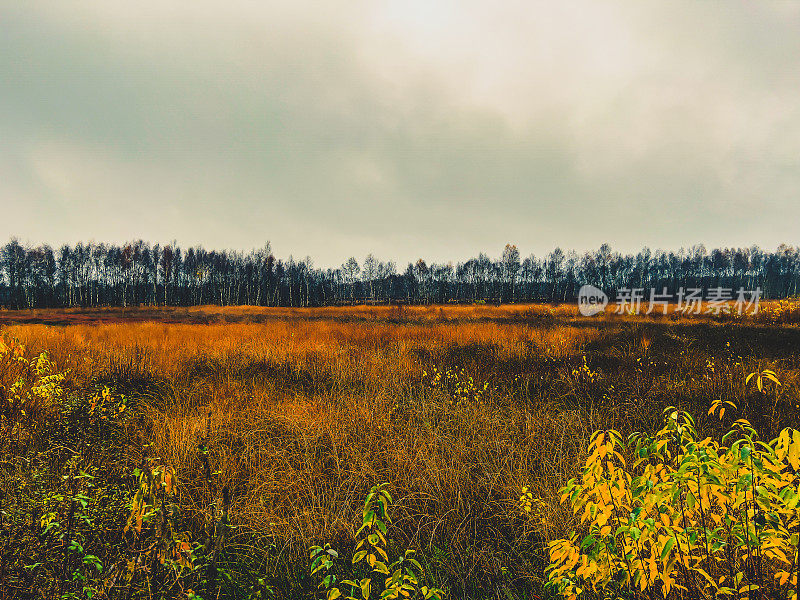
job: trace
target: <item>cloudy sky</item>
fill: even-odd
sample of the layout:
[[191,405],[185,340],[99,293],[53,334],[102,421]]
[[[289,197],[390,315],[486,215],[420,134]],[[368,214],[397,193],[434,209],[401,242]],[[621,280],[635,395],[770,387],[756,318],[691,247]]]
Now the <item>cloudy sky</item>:
[[248,250],[270,240],[277,255],[312,256],[319,267],[370,253],[402,263],[410,259],[459,260],[483,250],[496,257],[507,241],[539,256],[558,246],[583,250],[609,241],[615,249],[676,248],[702,242],[708,246],[797,244],[800,219],[800,5],[776,2],[563,2],[436,0],[321,2],[254,0],[71,0],[0,0],[0,241],[15,235],[23,242],[125,241],[135,239]]

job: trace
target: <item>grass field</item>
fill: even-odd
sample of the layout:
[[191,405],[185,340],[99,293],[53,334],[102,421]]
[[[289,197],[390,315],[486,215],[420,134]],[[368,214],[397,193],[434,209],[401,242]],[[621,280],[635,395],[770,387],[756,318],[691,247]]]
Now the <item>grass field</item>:
[[[42,351],[63,371],[71,409],[42,414],[40,425],[27,421],[30,432],[5,448],[1,502],[7,508],[29,493],[26,517],[34,522],[51,513],[66,523],[74,510],[56,476],[96,468],[100,487],[117,499],[103,504],[97,489],[87,494],[89,507],[104,505],[112,515],[98,512],[95,521],[106,520],[108,549],[94,537],[94,553],[106,567],[94,577],[97,597],[188,597],[182,579],[158,584],[157,567],[136,567],[136,560],[120,558],[131,548],[130,532],[123,532],[135,483],[132,473],[153,456],[176,471],[182,536],[202,540],[226,489],[225,514],[233,526],[213,560],[226,577],[211,585],[217,597],[256,597],[259,577],[280,597],[313,597],[318,582],[308,574],[308,547],[330,543],[346,558],[353,555],[363,498],[373,485],[387,481],[394,500],[391,536],[395,549],[414,548],[429,580],[454,598],[527,598],[543,594],[548,541],[567,535],[576,523],[571,511],[559,503],[559,489],[582,468],[593,431],[613,429],[624,434],[659,429],[664,407],[674,406],[698,416],[697,429],[712,435],[728,425],[706,415],[713,400],[733,400],[765,440],[773,438],[783,426],[799,426],[800,333],[796,303],[765,304],[760,315],[745,318],[677,315],[579,317],[575,305],[549,306],[344,307],[313,309],[220,307],[25,311],[0,313],[3,335],[20,341],[32,357]],[[20,532],[0,540],[6,586],[0,598],[57,597],[64,593],[85,594],[80,585],[60,583],[57,567],[25,569],[23,554],[58,552],[58,543]],[[127,398],[123,411],[93,428],[90,408],[78,406],[104,387]],[[748,373],[773,370],[782,384],[765,393],[744,382]],[[519,510],[521,488],[528,487],[536,501],[529,513]],[[130,582],[119,574],[131,568]]]

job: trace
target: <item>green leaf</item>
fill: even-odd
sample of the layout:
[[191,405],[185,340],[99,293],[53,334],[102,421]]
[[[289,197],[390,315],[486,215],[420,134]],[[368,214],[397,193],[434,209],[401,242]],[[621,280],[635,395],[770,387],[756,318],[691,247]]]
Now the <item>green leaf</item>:
[[667,540],[660,554],[661,561],[664,561],[671,550],[675,543],[675,539],[676,538],[672,537]]
[[380,561],[376,561],[375,566],[374,564],[373,570],[384,574],[388,576],[389,572],[387,565],[385,563]]
[[366,578],[361,580],[359,586],[362,592],[363,599],[369,599],[371,592],[371,578]]

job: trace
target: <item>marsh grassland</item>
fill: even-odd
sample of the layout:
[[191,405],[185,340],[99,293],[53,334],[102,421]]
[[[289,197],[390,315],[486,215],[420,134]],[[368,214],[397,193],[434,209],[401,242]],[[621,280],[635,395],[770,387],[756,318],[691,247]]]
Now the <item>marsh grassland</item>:
[[758,316],[579,317],[575,306],[342,307],[317,309],[239,308],[48,310],[0,313],[3,340],[0,369],[0,598],[201,598],[448,597],[452,598],[615,597],[735,598],[790,597],[797,586],[797,463],[800,392],[800,311],[794,302],[767,304]]

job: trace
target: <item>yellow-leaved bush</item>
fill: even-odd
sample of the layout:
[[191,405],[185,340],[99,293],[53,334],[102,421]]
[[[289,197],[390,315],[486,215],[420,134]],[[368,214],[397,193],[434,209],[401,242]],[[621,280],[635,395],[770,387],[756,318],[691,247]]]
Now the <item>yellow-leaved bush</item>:
[[60,403],[64,395],[62,384],[68,372],[60,372],[45,351],[31,358],[24,345],[10,338],[0,338],[0,449],[7,449],[12,443],[20,449],[37,440],[39,432],[59,410]]
[[[561,502],[569,504],[580,521],[581,533],[549,543],[548,588],[573,600],[582,594],[631,597],[754,598],[793,598],[798,590],[800,515],[798,509],[800,474],[800,431],[786,428],[770,443],[761,442],[748,422],[740,418],[720,440],[699,437],[691,415],[671,407],[665,411],[665,426],[654,435],[633,434],[626,441],[614,430],[596,432],[591,439],[588,457],[580,477],[570,480],[562,490]],[[623,453],[635,456],[635,462],[627,465]],[[714,403],[709,414],[723,407],[721,403]]]

